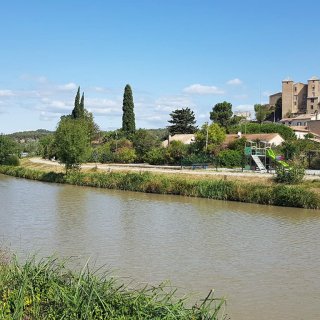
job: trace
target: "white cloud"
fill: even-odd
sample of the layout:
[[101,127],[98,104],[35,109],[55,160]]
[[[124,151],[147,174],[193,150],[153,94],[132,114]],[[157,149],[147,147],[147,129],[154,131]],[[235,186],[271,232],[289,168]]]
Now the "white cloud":
[[184,92],[191,94],[197,94],[202,95],[213,94],[217,95],[224,94],[224,91],[220,89],[215,86],[209,86],[198,84],[193,84],[183,89]]
[[63,85],[59,85],[58,88],[59,90],[64,91],[70,91],[75,90],[77,89],[77,85],[75,83],[71,82]]
[[184,96],[166,96],[168,97],[163,97],[156,99],[155,104],[155,110],[158,111],[162,111],[166,112],[171,111],[178,108],[183,108],[187,107],[194,106],[194,103],[188,98]]
[[228,81],[227,82],[228,85],[241,85],[243,83],[239,78],[236,78],[232,79]]
[[0,90],[0,97],[10,97],[14,96],[14,94],[12,90]]

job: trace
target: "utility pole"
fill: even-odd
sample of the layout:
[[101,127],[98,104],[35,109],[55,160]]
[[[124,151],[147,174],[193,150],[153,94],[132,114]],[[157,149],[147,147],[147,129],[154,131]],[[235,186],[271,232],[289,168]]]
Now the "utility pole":
[[208,144],[208,122],[206,122],[206,150],[207,152]]

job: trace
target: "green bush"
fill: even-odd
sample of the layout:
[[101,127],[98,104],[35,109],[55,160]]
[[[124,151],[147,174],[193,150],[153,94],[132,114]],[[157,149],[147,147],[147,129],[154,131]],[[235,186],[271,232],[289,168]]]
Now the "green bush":
[[155,165],[161,165],[166,163],[166,159],[165,155],[166,149],[162,147],[158,147],[160,148],[154,148],[152,149],[145,155],[144,160],[145,161],[150,164]]
[[17,155],[10,155],[6,157],[3,162],[4,165],[17,166],[21,165],[20,164],[20,161]]
[[231,150],[224,150],[219,153],[217,158],[219,165],[219,166],[224,167],[232,168],[235,167],[242,167],[243,161],[243,151]]
[[295,184],[300,183],[303,179],[305,174],[305,170],[304,167],[296,165],[291,166],[290,168],[286,168],[282,166],[278,165],[276,168],[276,174],[275,181],[280,183],[291,184]]
[[114,161],[118,163],[132,163],[135,161],[136,157],[136,155],[135,150],[129,147],[121,147],[123,148],[119,148],[114,154]]

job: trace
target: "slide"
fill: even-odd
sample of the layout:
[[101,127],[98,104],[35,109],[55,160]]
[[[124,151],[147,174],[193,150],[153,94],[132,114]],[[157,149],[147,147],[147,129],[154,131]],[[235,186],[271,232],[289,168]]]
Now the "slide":
[[281,159],[281,157],[275,155],[274,151],[271,149],[267,149],[266,152],[267,156],[273,160],[275,161],[282,166],[286,168],[290,168],[290,166],[286,162]]

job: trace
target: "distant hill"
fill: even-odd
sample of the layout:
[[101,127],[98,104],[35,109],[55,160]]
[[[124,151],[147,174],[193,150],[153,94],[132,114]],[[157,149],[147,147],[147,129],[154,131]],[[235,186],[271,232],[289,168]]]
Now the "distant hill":
[[39,129],[35,131],[29,131],[17,132],[10,134],[7,135],[12,138],[18,142],[27,142],[36,141],[43,137],[54,133],[55,132],[51,131],[44,129]]

